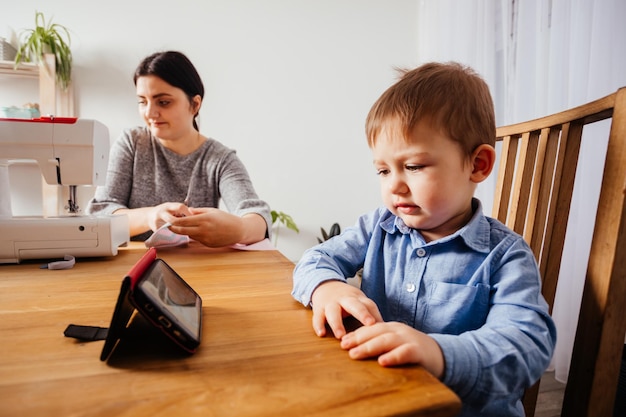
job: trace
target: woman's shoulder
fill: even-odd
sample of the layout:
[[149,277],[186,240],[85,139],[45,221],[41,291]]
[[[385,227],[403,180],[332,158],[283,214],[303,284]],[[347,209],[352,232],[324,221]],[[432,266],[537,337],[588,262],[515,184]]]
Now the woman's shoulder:
[[150,141],[151,135],[149,129],[145,126],[136,126],[123,129],[122,133],[119,138],[119,140],[136,143],[142,141]]
[[227,153],[232,152],[236,152],[231,148],[224,144],[218,140],[211,137],[207,137],[206,139],[205,146],[206,147],[210,148],[215,151]]
[[211,159],[223,159],[235,157],[236,159],[236,151],[219,141],[213,138],[207,137],[205,142],[202,148],[205,156]]
[[121,133],[113,143],[111,149],[110,158],[117,160],[124,160],[128,161],[136,158],[140,155],[152,154],[151,152],[147,152],[147,148],[151,146],[151,137],[148,129],[140,126],[129,128],[123,129]]
[[115,146],[119,149],[124,149],[133,154],[139,153],[140,154],[144,153],[154,146],[154,141],[152,140],[152,136],[149,129],[144,126],[137,126],[123,129],[122,132],[115,142]]

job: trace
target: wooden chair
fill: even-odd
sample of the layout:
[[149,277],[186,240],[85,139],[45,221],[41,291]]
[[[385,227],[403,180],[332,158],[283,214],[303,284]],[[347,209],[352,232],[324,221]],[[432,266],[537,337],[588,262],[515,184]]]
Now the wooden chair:
[[[583,126],[611,118],[611,126],[597,213],[585,281],[579,319],[562,409],[562,416],[612,416],[624,345],[626,324],[626,86],[608,96],[581,106],[542,118],[497,129],[497,139],[502,145],[494,202],[493,216],[523,236],[534,252],[539,264],[543,282],[542,291],[552,311],[559,273],[581,140],[595,140],[591,138],[582,138]],[[539,382],[523,396],[527,416],[534,416]],[[559,285],[567,285],[567,277],[563,277]]]

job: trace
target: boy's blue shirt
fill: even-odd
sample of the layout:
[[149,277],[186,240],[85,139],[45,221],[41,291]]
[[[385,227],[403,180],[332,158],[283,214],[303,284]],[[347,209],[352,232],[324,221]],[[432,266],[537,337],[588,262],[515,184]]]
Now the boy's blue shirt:
[[361,217],[355,226],[347,229],[342,234],[306,251],[294,269],[294,284],[292,296],[309,307],[312,293],[318,285],[327,280],[344,280],[355,275],[362,268],[361,288],[368,297],[375,301],[385,321],[400,321],[430,335],[438,342],[444,354],[446,367],[443,382],[454,390],[463,400],[463,416],[524,416],[521,400],[522,392],[539,379],[549,364],[556,340],[556,331],[545,301],[541,294],[541,281],[534,255],[523,239],[498,221],[483,215],[480,201],[473,199],[474,214],[469,223],[452,235],[426,244],[419,232],[406,226],[403,221],[385,208],[380,208]]

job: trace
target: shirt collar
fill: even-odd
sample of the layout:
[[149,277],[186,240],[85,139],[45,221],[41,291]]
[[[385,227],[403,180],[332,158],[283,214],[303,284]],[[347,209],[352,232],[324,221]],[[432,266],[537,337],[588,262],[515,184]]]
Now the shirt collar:
[[426,244],[418,231],[407,226],[399,217],[392,215],[381,222],[380,227],[386,232],[390,234],[399,233],[406,234],[410,234],[412,239],[421,246],[429,246],[437,244],[441,244],[457,238],[463,239],[466,245],[479,252],[488,253],[490,249],[490,225],[486,218],[483,214],[481,201],[476,198],[472,198],[472,207],[474,210],[474,214],[468,223],[454,233],[432,242]]

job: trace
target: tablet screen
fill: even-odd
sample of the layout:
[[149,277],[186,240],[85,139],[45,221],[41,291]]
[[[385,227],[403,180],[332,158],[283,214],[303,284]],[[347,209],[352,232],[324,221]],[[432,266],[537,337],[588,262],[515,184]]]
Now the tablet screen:
[[144,276],[137,285],[138,289],[149,299],[158,312],[163,313],[168,312],[167,317],[180,327],[196,341],[200,341],[201,305],[201,298],[186,282],[161,259],[156,259],[145,272]]

